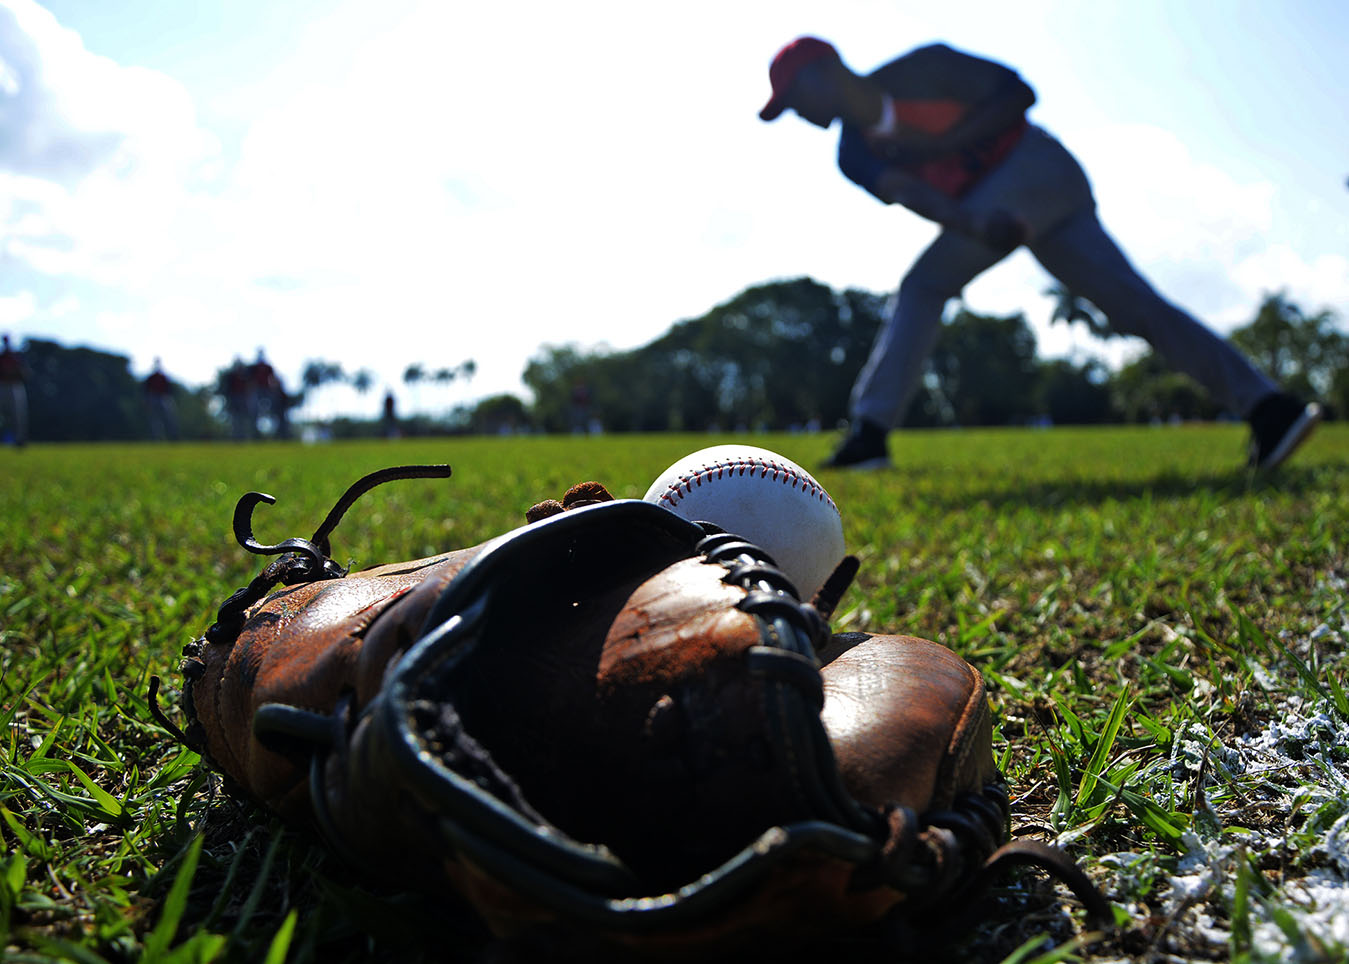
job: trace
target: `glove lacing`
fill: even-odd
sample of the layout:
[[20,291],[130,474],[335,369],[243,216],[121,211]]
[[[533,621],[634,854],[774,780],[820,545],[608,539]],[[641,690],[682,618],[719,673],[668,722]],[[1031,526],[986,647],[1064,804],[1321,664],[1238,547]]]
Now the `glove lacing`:
[[[185,646],[180,671],[189,683],[199,679],[206,670],[200,656],[204,643],[233,644],[244,624],[248,609],[264,598],[276,584],[292,585],[344,577],[348,571],[331,558],[330,536],[355,501],[371,489],[390,481],[417,478],[449,478],[453,473],[449,464],[392,466],[370,473],[351,484],[330,510],[309,539],[294,537],[273,545],[262,544],[252,537],[252,514],[258,504],[275,504],[275,497],[262,492],[248,492],[237,501],[231,525],[236,540],[242,548],[255,555],[280,555],[244,587],[235,591],[219,608],[216,620],[203,637]],[[151,675],[147,697],[150,712],[157,722],[182,744],[192,750],[205,755],[205,746],[191,701],[191,687],[184,689],[183,702],[190,723],[186,734],[164,714],[157,701],[161,682],[157,675]],[[321,721],[308,724],[308,729],[318,732],[327,724]]]
[[414,478],[448,478],[453,473],[449,464],[396,466],[370,473],[351,485],[329,512],[310,539],[291,538],[274,545],[259,544],[253,537],[251,523],[252,514],[258,503],[275,504],[274,496],[259,492],[248,492],[238,500],[233,517],[233,533],[240,546],[251,553],[259,555],[281,555],[246,586],[236,591],[219,609],[216,622],[206,631],[205,641],[232,643],[242,627],[248,609],[263,598],[276,584],[292,585],[344,577],[348,571],[332,559],[329,537],[349,508],[361,495],[386,482]]

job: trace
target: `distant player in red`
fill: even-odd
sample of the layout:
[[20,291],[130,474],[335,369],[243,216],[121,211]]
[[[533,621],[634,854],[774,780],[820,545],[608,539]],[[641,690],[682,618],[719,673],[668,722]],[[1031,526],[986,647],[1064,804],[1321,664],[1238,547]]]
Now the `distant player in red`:
[[250,423],[249,410],[250,379],[248,367],[239,356],[235,356],[230,366],[222,374],[220,390],[224,396],[226,408],[231,428],[231,437],[238,442],[255,437],[256,431],[256,418]]
[[885,203],[898,203],[945,228],[904,277],[891,314],[853,388],[850,431],[826,466],[868,469],[889,464],[886,435],[905,413],[939,333],[943,308],[967,283],[1023,243],[1054,277],[1104,312],[1117,332],[1144,337],[1170,366],[1194,377],[1224,406],[1247,419],[1252,429],[1251,466],[1267,470],[1282,462],[1304,440],[1321,416],[1320,407],[1282,392],[1230,344],[1158,294],[1135,269],[1100,225],[1089,181],[1075,158],[1049,133],[1025,119],[1037,96],[1014,70],[938,43],[918,48],[863,76],[850,70],[830,43],[804,36],[782,48],[770,65],[772,96],[759,115],[767,122],[789,109],[821,129],[841,120],[838,164],[845,175]]
[[9,442],[19,448],[27,444],[28,437],[28,414],[26,384],[27,370],[20,353],[12,348],[9,335],[0,336],[3,342],[0,348],[0,426]]
[[152,437],[158,440],[176,440],[179,434],[177,415],[172,383],[163,370],[161,360],[156,357],[152,372],[147,376],[143,383]]
[[282,384],[274,369],[267,360],[263,351],[260,347],[255,361],[249,368],[249,382],[247,392],[247,406],[254,433],[257,432],[258,419],[264,415],[269,416],[272,423],[272,433],[277,438],[289,437],[289,425],[288,416],[289,400]]
[[396,398],[390,389],[384,396],[382,415],[382,429],[385,437],[391,439],[399,437],[400,433],[398,417],[396,411]]

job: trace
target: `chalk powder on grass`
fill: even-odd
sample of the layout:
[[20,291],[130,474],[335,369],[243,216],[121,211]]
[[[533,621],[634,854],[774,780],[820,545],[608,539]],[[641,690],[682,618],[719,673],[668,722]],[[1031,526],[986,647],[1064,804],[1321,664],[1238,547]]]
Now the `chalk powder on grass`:
[[[1331,705],[1294,694],[1273,705],[1273,720],[1262,729],[1221,743],[1196,721],[1177,733],[1170,758],[1152,769],[1157,778],[1171,777],[1178,788],[1193,783],[1207,751],[1209,772],[1205,782],[1216,823],[1230,832],[1188,832],[1182,840],[1186,851],[1163,876],[1149,902],[1151,911],[1175,918],[1167,931],[1190,946],[1220,953],[1231,947],[1232,934],[1229,916],[1235,894],[1237,861],[1244,855],[1273,855],[1283,870],[1251,888],[1249,908],[1252,951],[1260,958],[1272,960],[1339,959],[1349,952],[1349,723],[1337,716]],[[1099,862],[1120,875],[1114,887],[1127,894],[1129,878],[1153,860],[1149,854],[1117,853],[1103,856]],[[1244,828],[1239,811],[1259,804],[1264,823],[1291,828],[1283,833]],[[1257,669],[1254,682],[1273,694],[1288,689],[1287,681]],[[1344,636],[1324,624],[1311,633],[1310,640]],[[1286,914],[1296,925],[1291,935],[1275,920],[1276,913]],[[1224,787],[1239,786],[1240,793],[1221,797]],[[1148,911],[1135,903],[1129,909],[1140,917]],[[1164,960],[1184,961],[1188,958],[1164,954]]]

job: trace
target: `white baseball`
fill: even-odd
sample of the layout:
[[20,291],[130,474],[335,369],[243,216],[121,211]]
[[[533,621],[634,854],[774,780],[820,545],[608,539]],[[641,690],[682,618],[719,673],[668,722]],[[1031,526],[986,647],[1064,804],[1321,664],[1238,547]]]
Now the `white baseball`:
[[763,548],[792,581],[805,601],[811,599],[846,553],[840,512],[824,488],[802,467],[775,452],[747,445],[727,444],[699,450],[672,464],[649,488],[643,500],[664,506],[690,521],[708,521]]

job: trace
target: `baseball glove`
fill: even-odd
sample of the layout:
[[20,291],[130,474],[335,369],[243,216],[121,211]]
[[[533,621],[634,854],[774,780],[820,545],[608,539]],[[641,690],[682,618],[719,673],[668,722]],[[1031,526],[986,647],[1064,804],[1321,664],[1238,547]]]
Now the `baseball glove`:
[[214,626],[186,649],[183,740],[242,791],[291,820],[309,822],[356,866],[404,886],[451,890],[466,898],[499,937],[591,940],[651,953],[720,950],[748,938],[831,935],[887,918],[960,905],[1004,862],[1031,862],[1053,870],[1103,920],[1109,909],[1080,870],[1057,851],[1032,843],[1008,844],[1009,795],[992,757],[989,711],[980,674],[947,648],[914,637],[829,633],[826,621],[857,568],[846,559],[811,604],[804,602],[764,552],[737,537],[641,501],[615,500],[596,482],[531,508],[526,525],[482,545],[349,574],[333,563],[327,536],[358,494],[386,479],[448,474],[448,467],[412,467],[376,473],[353,486],[313,537],[264,546],[252,539],[251,512],[272,497],[250,492],[235,509],[234,532],[245,549],[283,555],[223,605]]

